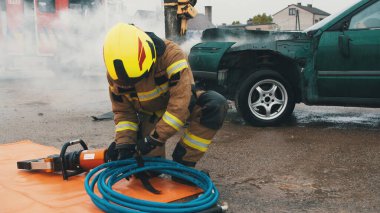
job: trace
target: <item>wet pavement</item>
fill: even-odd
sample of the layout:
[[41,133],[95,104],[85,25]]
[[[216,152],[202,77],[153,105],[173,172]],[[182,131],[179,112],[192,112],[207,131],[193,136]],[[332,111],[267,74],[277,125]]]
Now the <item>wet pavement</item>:
[[379,131],[380,113],[379,109],[338,107],[309,107],[301,104],[297,105],[290,122],[280,127],[260,128],[247,126],[235,112],[230,112],[228,120],[222,131],[217,135],[218,142],[206,156],[211,165],[223,165],[216,169],[205,165],[206,168],[215,171],[214,175],[225,200],[229,201],[231,208],[236,212],[380,212],[380,183],[379,179],[380,173],[380,135]]
[[[300,103],[296,108],[290,121],[279,127],[262,128],[245,125],[235,110],[231,109],[222,130],[217,134],[209,150],[196,168],[210,170],[211,175],[221,193],[221,199],[229,203],[231,212],[380,212],[380,109],[364,108],[306,106]],[[81,79],[58,79],[48,75],[43,78],[26,77],[22,78],[15,78],[10,74],[0,76],[0,143],[7,143],[30,138],[35,142],[60,148],[64,141],[82,137],[91,147],[103,147],[113,140],[114,125],[112,121],[93,122],[90,116],[99,115],[110,110],[106,82],[102,76],[87,76]],[[170,159],[171,152],[180,135],[177,135],[168,141],[167,155]]]
[[360,128],[369,130],[372,129],[379,129],[380,125],[380,117],[379,119],[380,111],[377,109],[369,109],[346,107],[309,107],[299,106],[295,112],[292,119],[292,126],[307,127],[320,127],[327,128],[350,129],[360,129]]

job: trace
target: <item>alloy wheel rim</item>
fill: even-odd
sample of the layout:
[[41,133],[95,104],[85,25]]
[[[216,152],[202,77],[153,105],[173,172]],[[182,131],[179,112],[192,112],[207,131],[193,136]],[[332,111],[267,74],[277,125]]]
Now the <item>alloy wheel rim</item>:
[[248,96],[248,105],[252,113],[257,117],[264,120],[270,120],[274,119],[278,117],[283,113],[286,108],[288,100],[288,95],[286,90],[284,86],[279,82],[273,79],[265,79],[256,83],[251,89]]

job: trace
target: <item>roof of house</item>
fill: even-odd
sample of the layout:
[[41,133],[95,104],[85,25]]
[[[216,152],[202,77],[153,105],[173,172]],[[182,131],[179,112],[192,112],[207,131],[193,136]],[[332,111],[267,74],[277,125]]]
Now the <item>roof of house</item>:
[[292,4],[276,13],[271,16],[273,16],[283,11],[284,10],[288,9],[290,6],[294,6],[307,11],[313,14],[318,15],[329,16],[330,14],[320,9],[313,7],[311,6],[313,5],[307,5],[307,6],[299,4]]
[[204,15],[199,13],[197,16],[192,19],[188,20],[188,30],[204,30],[206,29],[215,27],[215,25],[208,20],[207,16]]
[[[210,28],[216,27],[215,25],[211,23],[205,15],[199,13],[197,16],[192,19],[189,19],[188,22],[188,30],[204,30]],[[154,19],[158,17],[159,17],[159,15],[156,11],[142,10],[137,10],[133,17],[136,19]]]
[[329,16],[330,14],[320,9],[310,6],[298,5],[294,5],[296,6],[307,11],[316,15],[322,15]]
[[220,25],[216,27],[219,28],[225,28],[230,29],[228,28],[239,29],[244,29],[249,25],[245,24],[233,24],[235,25],[229,24],[231,25]]
[[137,10],[134,15],[134,17],[140,17],[150,19],[148,18],[153,18],[157,16],[157,12],[153,11],[145,10]]
[[247,24],[247,26],[257,26],[270,25],[276,25],[276,23],[267,23],[265,24]]

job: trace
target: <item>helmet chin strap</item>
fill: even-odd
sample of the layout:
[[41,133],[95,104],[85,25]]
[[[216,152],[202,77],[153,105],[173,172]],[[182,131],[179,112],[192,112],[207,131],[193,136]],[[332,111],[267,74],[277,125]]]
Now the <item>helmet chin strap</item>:
[[164,41],[152,32],[145,32],[152,40],[154,44],[156,50],[157,56],[158,57],[162,56],[164,53],[166,49],[166,45]]

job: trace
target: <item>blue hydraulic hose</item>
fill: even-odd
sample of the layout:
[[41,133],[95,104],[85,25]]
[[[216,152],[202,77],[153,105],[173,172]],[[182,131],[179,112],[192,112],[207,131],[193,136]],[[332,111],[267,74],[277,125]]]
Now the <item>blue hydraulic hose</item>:
[[[202,172],[197,170],[169,160],[157,158],[144,158],[144,167],[139,167],[135,159],[130,159],[106,163],[99,166],[89,172],[85,179],[85,189],[92,200],[97,207],[106,212],[126,212],[130,213],[153,212],[161,212],[173,213],[184,212],[198,212],[206,210],[216,205],[219,198],[219,193],[209,176]],[[193,183],[203,190],[202,194],[196,198],[190,201],[181,203],[163,203],[137,199],[124,195],[113,190],[112,186],[122,179],[143,171],[154,171],[184,179]],[[93,193],[96,185],[101,195]]]

